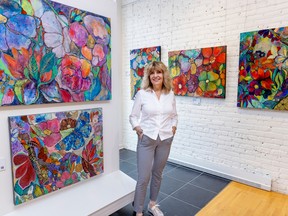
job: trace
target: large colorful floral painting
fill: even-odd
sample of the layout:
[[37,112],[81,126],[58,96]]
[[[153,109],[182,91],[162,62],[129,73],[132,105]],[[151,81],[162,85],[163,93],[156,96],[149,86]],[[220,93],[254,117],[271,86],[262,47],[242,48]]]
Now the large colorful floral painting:
[[257,108],[281,110],[288,110],[288,27],[283,27],[281,28],[275,28],[243,33],[240,34],[240,48],[238,94],[238,99],[237,106],[247,108]]
[[63,102],[74,102],[107,100],[111,99],[111,32],[110,19],[84,11],[47,0],[2,0],[0,3],[0,105],[22,105]]
[[217,47],[213,47],[194,49],[188,50],[172,51],[168,53],[169,61],[169,68],[172,78],[172,82],[174,90],[175,95],[186,96],[200,97],[219,98],[225,98],[226,69],[226,46],[221,46]]
[[150,47],[146,48],[136,49],[130,51],[130,66],[131,86],[131,97],[133,100],[135,96],[138,91],[141,87],[142,77],[143,79],[144,74],[144,70],[145,66],[153,61],[160,61],[161,59],[161,49],[160,45],[155,47]]
[[96,108],[96,109],[77,111],[62,112],[9,117],[10,128],[11,148],[13,176],[14,194],[14,201],[16,205],[29,201],[67,186],[84,180],[90,178],[103,172],[103,135],[102,108]]

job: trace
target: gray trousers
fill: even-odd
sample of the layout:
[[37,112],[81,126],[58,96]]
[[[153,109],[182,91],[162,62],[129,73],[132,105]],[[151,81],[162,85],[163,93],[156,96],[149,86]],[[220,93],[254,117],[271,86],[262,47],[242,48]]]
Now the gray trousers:
[[136,186],[135,194],[134,199],[134,211],[138,213],[143,212],[145,198],[148,184],[151,176],[150,191],[150,200],[156,202],[158,194],[160,189],[162,177],[162,173],[167,161],[170,151],[171,146],[173,139],[173,137],[160,141],[159,135],[156,141],[143,134],[142,139],[138,139],[137,150],[137,160],[138,176],[138,180]]

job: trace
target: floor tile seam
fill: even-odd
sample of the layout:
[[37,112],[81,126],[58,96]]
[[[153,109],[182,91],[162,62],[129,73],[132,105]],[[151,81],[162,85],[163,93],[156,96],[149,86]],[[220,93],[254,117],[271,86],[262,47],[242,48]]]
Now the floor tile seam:
[[193,184],[189,182],[188,184],[194,186],[198,188],[203,189],[209,192],[211,192],[215,194],[218,194],[220,192],[216,192],[203,187]]
[[188,205],[196,208],[200,210],[201,208],[197,206],[191,204],[187,202],[176,197],[172,196],[172,194],[169,195],[161,200],[158,204],[161,206],[161,203],[165,200],[169,198],[172,198],[184,203]]
[[186,183],[180,187],[168,195],[171,196],[184,187],[190,183]]
[[163,174],[165,175],[168,177],[181,182],[188,183],[193,180],[197,178],[198,176],[193,178],[192,180],[187,181],[181,180],[172,176],[166,175],[167,173]]
[[202,172],[201,174],[200,174],[197,176],[196,176],[187,183],[189,183],[193,182],[195,180],[203,174]]
[[199,207],[190,203],[187,202],[178,198],[171,195],[171,197],[186,204],[196,208],[200,210],[202,208],[200,207]]

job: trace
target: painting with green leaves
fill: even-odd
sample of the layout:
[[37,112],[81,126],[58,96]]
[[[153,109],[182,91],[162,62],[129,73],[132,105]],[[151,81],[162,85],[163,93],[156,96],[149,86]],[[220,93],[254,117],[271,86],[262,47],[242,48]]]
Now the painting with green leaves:
[[226,80],[226,46],[219,46],[217,47],[211,47],[195,49],[174,51],[170,51],[168,54],[168,60],[170,73],[171,73],[173,88],[175,95],[184,96],[200,97],[217,98],[225,98]]
[[24,105],[48,103],[94,101],[111,99],[111,28],[110,19],[105,17],[57,3],[47,0],[2,0],[0,3],[0,106],[15,105]]

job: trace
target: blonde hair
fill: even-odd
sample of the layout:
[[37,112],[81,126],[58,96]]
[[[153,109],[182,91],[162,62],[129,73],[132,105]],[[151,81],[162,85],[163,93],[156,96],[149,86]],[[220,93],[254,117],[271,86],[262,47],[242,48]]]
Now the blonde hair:
[[170,75],[167,67],[162,62],[158,61],[153,61],[145,67],[144,72],[143,80],[142,81],[141,88],[145,90],[149,89],[153,89],[153,87],[152,83],[150,79],[150,75],[155,71],[160,71],[163,75],[163,84],[162,89],[166,94],[170,92],[172,88],[172,84]]

